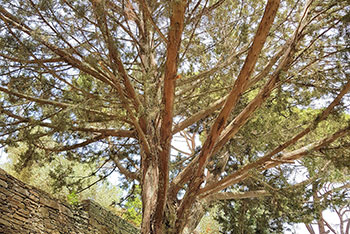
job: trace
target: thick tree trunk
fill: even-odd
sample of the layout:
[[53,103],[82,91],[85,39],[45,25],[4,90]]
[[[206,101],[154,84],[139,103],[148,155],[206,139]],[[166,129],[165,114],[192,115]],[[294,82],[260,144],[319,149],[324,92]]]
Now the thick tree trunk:
[[[169,172],[170,149],[172,137],[173,115],[175,92],[175,82],[177,73],[178,63],[177,62],[184,22],[184,17],[187,1],[182,0],[171,2],[171,10],[170,25],[168,33],[166,57],[163,92],[161,100],[157,95],[159,88],[144,89],[147,93],[147,97],[154,97],[150,100],[146,100],[146,109],[145,116],[148,120],[148,125],[146,131],[147,138],[151,143],[152,155],[142,155],[142,169],[143,173],[142,184],[143,184],[142,193],[143,210],[142,233],[175,233],[173,222],[176,218],[176,209],[173,210],[166,206],[168,202]],[[149,30],[147,26],[148,18],[152,24],[151,14],[153,12],[148,10],[147,1],[140,1],[144,14],[144,31],[145,36]],[[145,83],[150,87],[155,87],[154,83],[158,82],[155,70],[146,68],[145,72],[149,75],[154,78],[153,82],[147,77],[145,77]],[[151,51],[142,55],[147,67],[155,68],[154,57],[150,56]],[[148,48],[151,37],[145,37],[142,43],[144,48]],[[161,35],[160,30],[155,30]],[[158,109],[160,103],[162,108]],[[163,102],[158,103],[159,99]],[[149,55],[150,59],[146,59]],[[159,117],[156,113],[160,113]],[[164,36],[161,37],[166,40]]]
[[[161,229],[157,229],[155,232],[151,232],[151,233],[172,234],[189,234],[193,233],[196,228],[199,224],[206,211],[205,207],[202,203],[198,202],[196,202],[193,206],[191,210],[191,213],[188,220],[178,220],[176,214],[176,207],[172,205],[173,206],[169,207],[169,203],[166,207],[164,217],[163,215],[162,225]],[[183,227],[184,227],[182,231],[177,229],[175,226],[176,221],[177,223],[181,222]],[[144,233],[146,232],[141,232]]]
[[[142,189],[143,214],[143,218],[141,230],[141,234],[148,234],[152,233],[161,234],[189,234],[193,232],[206,212],[206,208],[208,205],[206,201],[200,202],[196,202],[192,205],[189,217],[187,220],[178,220],[177,214],[177,210],[178,206],[175,201],[168,201],[163,215],[162,220],[158,220],[155,214],[157,202],[157,194],[159,174],[157,170],[157,166],[154,165],[149,167],[148,171],[145,171],[144,178],[144,183]],[[175,225],[177,222],[177,224],[181,223],[181,226],[184,227],[182,230],[178,230]],[[157,223],[161,223],[162,225],[158,227]]]
[[195,202],[192,207],[189,217],[188,221],[184,224],[183,234],[189,234],[193,233],[193,232],[200,222],[206,211],[205,206],[207,204],[200,202]]
[[156,160],[153,160],[149,157],[144,160],[143,165],[143,169],[144,169],[143,173],[142,182],[142,216],[141,233],[146,234],[155,233],[153,223],[154,225],[154,215],[157,203],[158,182],[159,180],[158,166],[155,164]]

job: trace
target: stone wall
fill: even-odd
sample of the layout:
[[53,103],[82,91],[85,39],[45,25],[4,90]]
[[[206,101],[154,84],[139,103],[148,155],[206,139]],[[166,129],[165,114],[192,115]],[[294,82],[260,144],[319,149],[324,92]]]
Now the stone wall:
[[81,205],[77,206],[72,206],[66,203],[52,197],[48,194],[38,189],[28,185],[18,180],[0,168],[0,233],[9,234],[36,234],[38,233],[53,234],[130,234],[139,233],[139,230],[119,217],[101,207],[97,204],[89,200],[83,201]]

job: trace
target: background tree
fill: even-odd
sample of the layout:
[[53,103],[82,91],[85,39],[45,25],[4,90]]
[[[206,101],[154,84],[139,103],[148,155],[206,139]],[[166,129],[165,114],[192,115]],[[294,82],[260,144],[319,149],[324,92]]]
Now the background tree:
[[[241,199],[229,199],[224,202],[220,202],[220,211],[216,217],[222,227],[223,233],[243,233],[247,231],[250,233],[280,233],[288,228],[287,224],[304,223],[310,230],[314,230],[312,224],[318,220],[321,226],[320,233],[324,233],[328,229],[326,223],[323,223],[322,213],[327,210],[332,211],[334,216],[338,216],[335,210],[345,210],[348,205],[349,180],[348,157],[348,148],[347,146],[348,138],[343,138],[343,140],[319,151],[313,151],[294,165],[277,167],[274,170],[266,171],[262,174],[252,175],[242,183],[237,185],[232,190],[236,192],[242,189],[256,190],[263,189],[270,192],[269,196],[262,197],[258,199],[247,198]],[[329,118],[327,123],[321,123],[319,127],[313,133],[308,135],[310,141],[312,137],[316,139],[320,135],[330,132],[337,128],[341,128],[349,119],[349,115],[339,114]],[[304,122],[308,122],[321,111],[314,109],[309,109],[301,110],[296,108],[292,111],[298,113],[300,123]],[[273,122],[275,118],[270,115],[271,111],[267,117],[264,113],[259,114],[260,119],[268,120],[268,122]],[[290,118],[283,119],[286,127],[278,130],[280,132],[279,137],[283,136],[284,129],[288,129]],[[267,144],[263,140],[260,142],[253,142],[253,146],[248,149],[253,152],[257,146]],[[328,223],[328,226],[334,230],[339,228]],[[247,125],[254,124],[255,128],[257,126],[253,119]],[[344,230],[346,225],[342,225]],[[272,133],[273,136],[278,133]]]
[[[350,204],[349,202],[350,198],[349,167],[348,150],[347,143],[341,142],[337,145],[324,148],[322,151],[313,153],[312,157],[303,159],[304,164],[308,169],[308,174],[316,179],[309,184],[311,184],[308,188],[309,199],[315,212],[314,219],[311,223],[305,223],[305,225],[310,234],[319,233],[350,233],[349,212]],[[328,212],[332,212],[333,219],[329,220],[324,214],[326,208]],[[322,169],[321,164],[325,165]],[[336,158],[338,160],[330,160]]]
[[[58,157],[54,154],[48,155],[42,150],[38,149],[34,149],[31,154],[36,158],[31,161],[21,161],[26,158],[23,154],[28,152],[28,146],[20,142],[17,147],[7,147],[6,151],[8,161],[0,166],[8,172],[22,181],[31,185],[39,188],[51,194],[57,198],[70,201],[74,199],[79,202],[86,199],[92,199],[99,203],[107,208],[113,208],[112,204],[118,204],[122,195],[121,189],[114,186],[108,181],[104,179],[108,177],[111,171],[113,171],[112,165],[106,165],[102,162],[101,164],[96,161],[82,164],[62,157]],[[121,215],[122,211],[113,210]]]
[[[350,230],[349,217],[349,203],[350,185],[347,183],[335,183],[337,184],[327,183],[321,184],[324,187],[320,187],[320,182],[313,184],[313,201],[312,201],[317,212],[317,215],[313,221],[309,223],[305,223],[305,227],[306,227],[310,234],[321,233],[335,233],[333,234],[341,233],[348,234]],[[326,206],[328,212],[332,212],[333,220],[325,216],[323,210]],[[319,190],[316,188],[319,187]]]
[[[141,184],[142,213],[141,233],[187,233],[194,229],[208,208],[218,200],[265,196],[274,191],[248,186],[250,181],[272,173],[276,179],[295,168],[281,165],[289,164],[312,152],[344,140],[349,132],[348,121],[319,135],[310,137],[322,124],[328,126],[327,117],[347,109],[346,103],[341,101],[350,88],[348,56],[348,26],[346,20],[348,7],[347,1],[266,1],[209,1],[93,0],[89,1],[53,0],[1,0],[0,12],[1,129],[0,142],[6,146],[15,146],[24,141],[29,147],[23,155],[28,162],[34,159],[33,147],[40,148],[47,152],[56,152],[60,157],[73,158],[81,162],[97,159],[113,162],[128,183]],[[171,157],[171,143],[173,135],[182,131],[201,134],[204,142],[189,155],[180,152],[177,157]],[[321,112],[306,122],[298,121],[300,113],[294,108],[305,108],[326,97],[332,101]],[[270,115],[274,117],[272,123],[259,118]],[[48,136],[55,141],[54,146],[48,142]],[[267,180],[272,188],[278,184]],[[273,173],[281,167],[282,173]]]
[[212,209],[203,216],[199,224],[195,230],[192,232],[195,234],[205,234],[220,233],[221,227],[220,223],[219,222],[215,220],[216,214],[219,212],[218,207],[213,207]]
[[[140,190],[137,186],[133,189],[124,198],[122,189],[116,186],[113,180],[117,180],[116,171],[116,166],[107,161],[99,162],[98,160],[89,162],[82,163],[52,154],[46,154],[42,149],[34,149],[31,154],[35,157],[30,161],[25,161],[26,157],[22,154],[28,152],[28,146],[20,142],[17,147],[6,147],[7,158],[7,162],[0,166],[12,175],[24,182],[39,188],[57,198],[62,200],[66,200],[73,205],[77,205],[82,201],[88,199],[93,200],[136,226],[140,226],[141,222],[141,209]],[[114,178],[106,179],[112,175],[114,172]]]

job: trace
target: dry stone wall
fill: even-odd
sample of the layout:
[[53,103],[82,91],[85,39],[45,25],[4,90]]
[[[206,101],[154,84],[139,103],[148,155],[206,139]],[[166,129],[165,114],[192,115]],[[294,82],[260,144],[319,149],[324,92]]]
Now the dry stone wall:
[[0,168],[0,234],[37,234],[41,233],[50,234],[133,234],[139,233],[139,230],[121,218],[106,210],[97,204],[89,200],[83,201],[81,205],[77,206],[72,206],[66,203],[52,197],[48,194],[41,190],[28,185],[18,180]]

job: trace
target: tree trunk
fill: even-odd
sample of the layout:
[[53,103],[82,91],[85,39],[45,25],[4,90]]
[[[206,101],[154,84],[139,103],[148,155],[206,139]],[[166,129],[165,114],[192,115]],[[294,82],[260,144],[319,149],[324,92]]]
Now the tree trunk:
[[199,202],[195,202],[195,203],[192,207],[190,217],[186,223],[185,222],[184,228],[182,233],[184,234],[188,234],[193,233],[194,229],[197,227],[200,222],[206,211],[205,207],[205,203]]
[[141,233],[144,234],[156,233],[154,229],[154,215],[156,207],[158,187],[159,175],[158,171],[158,167],[159,166],[155,165],[156,160],[152,160],[150,157],[146,157],[143,163],[143,169],[144,169],[143,173],[142,182],[142,216]]
[[[143,218],[141,230],[141,234],[148,234],[152,233],[161,234],[188,234],[192,233],[198,225],[205,213],[208,206],[207,202],[203,202],[197,201],[192,205],[190,214],[188,220],[178,220],[177,214],[177,210],[178,206],[177,201],[167,201],[164,214],[161,221],[156,219],[158,218],[155,215],[157,196],[157,180],[159,176],[156,164],[154,167],[149,169],[145,174],[144,180],[144,184],[142,188],[143,214]],[[181,223],[180,227],[184,227],[183,230],[177,230],[175,223]],[[160,222],[162,224],[159,228],[156,224]]]

